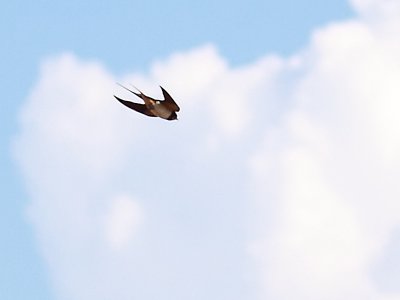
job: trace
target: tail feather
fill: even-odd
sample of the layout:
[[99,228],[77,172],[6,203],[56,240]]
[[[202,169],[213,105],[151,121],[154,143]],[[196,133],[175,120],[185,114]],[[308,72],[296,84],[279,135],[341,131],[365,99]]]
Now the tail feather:
[[137,97],[142,98],[142,95],[144,95],[140,90],[133,86],[139,93],[137,93],[133,91],[119,83],[117,83],[118,85],[132,93],[136,95]]

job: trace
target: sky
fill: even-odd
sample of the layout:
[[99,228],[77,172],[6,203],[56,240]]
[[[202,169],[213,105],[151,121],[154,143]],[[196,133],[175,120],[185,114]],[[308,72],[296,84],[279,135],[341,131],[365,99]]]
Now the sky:
[[[207,1],[196,3],[183,2],[87,1],[15,1],[2,4],[0,34],[5,46],[0,48],[2,90],[0,140],[0,212],[0,299],[106,300],[111,299],[272,299],[363,299],[400,300],[400,190],[400,123],[397,112],[400,108],[400,2],[396,0],[258,1],[249,2]],[[137,101],[115,83],[133,84],[154,97],[161,97],[161,84],[180,105],[179,120],[170,122],[143,116],[127,109],[114,100],[113,94]]]

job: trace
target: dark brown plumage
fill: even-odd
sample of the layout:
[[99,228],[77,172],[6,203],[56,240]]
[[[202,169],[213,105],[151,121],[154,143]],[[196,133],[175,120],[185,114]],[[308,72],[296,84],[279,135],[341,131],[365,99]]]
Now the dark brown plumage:
[[154,99],[144,94],[138,89],[139,94],[129,89],[124,86],[120,85],[122,87],[134,94],[143,100],[145,104],[141,104],[125,100],[122,99],[114,95],[115,98],[124,105],[138,112],[151,117],[159,117],[168,120],[176,120],[178,115],[175,113],[180,111],[179,107],[173,99],[164,88],[160,86],[165,100],[160,100]]

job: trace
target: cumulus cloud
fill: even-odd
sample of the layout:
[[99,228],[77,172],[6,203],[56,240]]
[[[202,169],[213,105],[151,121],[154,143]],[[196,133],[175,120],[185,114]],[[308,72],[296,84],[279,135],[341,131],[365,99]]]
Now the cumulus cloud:
[[[218,114],[210,113],[216,88],[222,90],[232,72],[213,46],[207,45],[186,53],[176,54],[151,66],[148,74],[131,73],[119,78],[109,73],[100,63],[83,61],[69,53],[46,59],[42,64],[37,82],[30,93],[20,114],[20,132],[14,142],[14,153],[23,173],[31,199],[28,210],[41,250],[48,265],[58,299],[130,299],[134,296],[148,299],[167,294],[172,298],[181,298],[187,294],[208,295],[203,286],[225,275],[225,268],[231,260],[240,260],[241,250],[232,251],[230,255],[223,255],[224,249],[240,242],[241,236],[231,237],[230,227],[216,223],[221,218],[223,203],[227,203],[233,192],[224,192],[230,183],[224,181],[217,186],[207,186],[210,170],[217,176],[227,176],[225,164],[217,165],[221,149],[217,145],[211,153],[205,142],[211,135],[219,146],[227,133],[226,128],[245,126],[232,120],[220,122]],[[116,94],[131,99],[132,95],[117,86],[114,82],[133,83],[147,93],[161,94],[157,85],[162,84],[181,105],[182,119],[175,122],[147,118],[121,106],[111,95]],[[232,99],[236,104],[220,112],[229,114],[247,98],[242,92],[238,100]],[[238,204],[231,206],[230,225],[239,213]],[[199,211],[208,212],[209,208],[212,213],[204,218],[196,215]],[[227,282],[239,281],[240,275],[231,275]],[[182,89],[177,88],[183,77],[185,81]],[[235,131],[233,135],[237,137],[244,132]],[[215,261],[220,261],[222,265],[215,268]],[[215,167],[205,167],[205,162],[209,163]],[[232,297],[238,292],[233,288]],[[240,265],[229,268],[239,269]]]
[[109,213],[106,217],[105,225],[105,234],[106,238],[110,245],[114,250],[119,250],[126,247],[127,244],[133,239],[136,232],[143,221],[143,214],[140,208],[136,202],[132,201],[129,197],[125,196],[120,196],[115,198],[111,204],[111,207]]
[[[261,216],[271,218],[260,232],[260,237],[251,249],[263,266],[261,270],[266,294],[269,299],[345,299],[352,298],[375,299],[398,299],[400,295],[393,290],[389,293],[382,292],[373,279],[376,260],[385,255],[385,245],[393,232],[399,225],[398,208],[399,192],[394,182],[399,179],[399,136],[400,124],[394,112],[398,111],[399,86],[396,82],[400,75],[399,55],[393,53],[392,45],[398,43],[398,38],[382,34],[376,30],[375,23],[369,23],[364,20],[351,20],[320,29],[315,32],[309,45],[301,54],[297,79],[289,88],[292,92],[289,100],[293,105],[281,114],[281,121],[277,126],[266,130],[263,146],[252,159],[250,164],[259,187],[258,200],[266,211]],[[358,1],[365,9],[371,5],[384,9],[389,2]]]
[[[242,299],[248,294],[260,299],[400,299],[400,291],[391,285],[382,284],[390,274],[400,273],[389,269],[387,261],[396,261],[393,256],[400,224],[397,183],[400,177],[400,124],[397,113],[399,107],[400,45],[397,0],[352,0],[359,17],[314,30],[308,45],[289,58],[267,55],[248,65],[232,68],[211,44],[156,61],[146,74],[134,73],[117,78],[97,62],[84,62],[70,53],[47,59],[42,64],[38,80],[29,94],[20,115],[20,130],[14,142],[14,153],[23,173],[31,199],[28,211],[42,252],[48,265],[58,299],[152,299],[167,295],[171,299],[229,298]],[[182,107],[180,121],[174,122],[146,118],[128,110],[112,99],[112,93],[128,98],[132,96],[115,85],[115,81],[134,84],[147,93],[161,96],[158,83],[167,88]]]
[[[384,0],[380,1],[374,0],[352,0],[349,2],[351,2],[355,9],[361,13],[362,14],[378,14],[377,18],[378,17],[384,15],[390,15],[392,16],[396,14],[400,13],[400,5],[398,1],[394,0]],[[387,21],[388,20],[381,20],[383,21]],[[390,20],[388,21],[393,21],[394,20]]]

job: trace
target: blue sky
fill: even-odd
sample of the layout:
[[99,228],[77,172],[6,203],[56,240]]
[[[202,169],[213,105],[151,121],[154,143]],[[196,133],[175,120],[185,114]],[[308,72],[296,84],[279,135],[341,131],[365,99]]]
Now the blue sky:
[[[396,252],[399,221],[393,216],[384,225],[365,222],[368,213],[359,213],[358,195],[372,199],[366,211],[379,211],[382,218],[394,207],[391,199],[396,197],[393,179],[398,177],[396,132],[399,124],[389,113],[394,109],[396,66],[390,60],[398,44],[391,34],[397,30],[395,1],[386,0],[382,2],[353,0],[357,13],[347,1],[286,1],[214,2],[193,3],[178,1],[162,2],[100,1],[15,1],[2,4],[0,33],[6,45],[0,49],[3,99],[0,112],[1,213],[0,295],[2,299],[96,299],[96,293],[102,293],[105,299],[123,287],[133,286],[137,298],[152,299],[166,293],[172,298],[192,299],[229,297],[235,299],[282,299],[285,295],[279,277],[303,297],[309,295],[307,279],[297,280],[291,269],[303,270],[304,265],[283,256],[289,263],[280,265],[278,251],[296,248],[295,256],[301,257],[305,253],[325,253],[309,277],[336,279],[335,272],[325,274],[318,268],[328,262],[342,259],[341,252],[329,252],[324,245],[325,237],[335,237],[347,225],[362,223],[336,244],[350,253],[366,245],[371,246],[357,263],[350,261],[336,272],[355,273],[354,291],[339,284],[331,287],[321,279],[321,289],[307,299],[335,290],[338,296],[369,294],[368,275],[360,272],[366,260],[376,282],[372,295],[386,299],[379,291],[399,292],[385,278],[399,276],[387,264],[397,265]],[[152,122],[112,105],[102,103],[98,109],[78,85],[86,84],[89,93],[104,92],[102,99],[112,98],[112,93],[124,93],[113,85],[116,80],[143,86],[144,90],[158,93],[157,84],[166,84],[184,107],[179,123]],[[354,181],[365,161],[353,152],[359,148],[373,158],[370,167],[377,177],[389,178],[389,187],[379,181],[376,189],[366,190],[363,186],[377,182],[373,175]],[[366,60],[376,69],[377,78],[361,77]],[[236,87],[240,96],[234,95],[232,110],[225,111],[222,105]],[[117,278],[110,287],[92,291],[87,282],[106,286],[108,276]],[[111,127],[106,139],[87,122]],[[387,191],[378,210],[372,204],[381,187]],[[356,117],[349,117],[343,110],[343,99],[356,99],[349,104]],[[100,220],[104,220],[106,242],[97,238]],[[166,198],[154,184],[154,178],[162,178],[161,189],[168,191]],[[68,216],[74,216],[89,233],[76,234],[81,229]],[[333,150],[341,160],[336,166],[327,156]],[[348,76],[342,85],[335,86],[330,79]],[[360,87],[376,82],[376,90],[363,91]],[[344,223],[338,224],[329,212],[339,213]],[[321,224],[329,229],[324,233],[312,231]],[[365,94],[388,100],[377,104]],[[392,239],[381,240],[377,237],[389,234],[397,231]],[[77,126],[58,121],[69,116]],[[103,265],[88,261],[92,257],[109,263]],[[269,210],[289,221],[282,224]],[[378,229],[370,236],[363,231],[370,227]],[[359,48],[364,45],[372,50],[363,55]],[[81,129],[94,139],[87,143]],[[88,105],[95,113],[80,113]],[[317,218],[315,214],[325,215],[327,224]],[[309,186],[310,195],[298,186]],[[310,241],[305,247],[298,236]],[[348,181],[338,179],[345,171]],[[152,142],[162,132],[165,138]],[[386,251],[375,245],[389,245]],[[136,284],[125,283],[128,276]],[[120,299],[130,298],[122,291]],[[198,113],[205,113],[204,124]],[[82,280],[71,280],[82,273]],[[121,266],[131,264],[134,271]],[[334,129],[338,119],[343,125]],[[325,98],[324,88],[331,91]],[[310,262],[305,254],[303,263]],[[280,234],[287,239],[274,238]],[[62,233],[67,244],[63,246]]]

